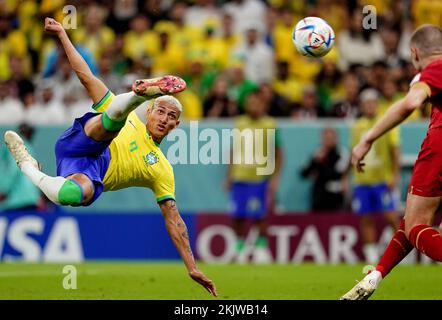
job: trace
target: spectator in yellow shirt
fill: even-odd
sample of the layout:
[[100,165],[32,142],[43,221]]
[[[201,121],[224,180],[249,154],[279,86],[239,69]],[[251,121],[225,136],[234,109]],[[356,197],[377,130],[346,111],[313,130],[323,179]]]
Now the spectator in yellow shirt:
[[157,22],[156,26],[160,26],[163,24],[169,24],[173,29],[171,36],[172,37],[171,41],[175,44],[181,47],[185,53],[193,43],[201,40],[203,36],[203,32],[202,28],[198,28],[192,25],[185,23],[185,16],[188,9],[188,4],[182,1],[177,1],[172,4],[169,15],[170,21],[166,20]]
[[144,57],[150,57],[155,55],[158,50],[159,43],[158,34],[150,29],[150,21],[145,15],[139,14],[130,21],[130,30],[124,34],[124,45],[123,52],[125,56],[133,60],[138,60]]
[[[384,114],[391,105],[405,96],[405,93],[399,90],[398,86],[395,80],[391,76],[385,78],[381,87],[382,91],[382,96],[379,101],[379,114]],[[422,109],[416,109],[405,121],[405,122],[418,120],[422,118]]]
[[19,30],[13,30],[11,23],[11,17],[6,15],[0,14],[0,80],[7,80],[11,75],[10,67],[9,62],[9,58],[13,55],[24,59],[27,55],[27,51],[28,51],[26,39],[23,33]]
[[273,34],[275,55],[276,59],[288,61],[292,57],[294,53],[294,49],[292,41],[287,41],[287,39],[292,39],[293,29],[296,23],[294,14],[290,8],[284,8],[281,12],[275,26],[273,30]]
[[290,8],[286,7],[282,9],[280,16],[273,30],[272,36],[275,53],[275,58],[278,60],[284,60],[288,62],[290,74],[292,75],[301,81],[307,83],[311,83],[316,75],[319,73],[321,67],[319,59],[313,59],[304,57],[297,52],[291,40],[294,26],[297,21],[293,12]]
[[73,38],[75,43],[78,43],[90,50],[93,54],[96,60],[98,60],[105,49],[112,44],[115,38],[115,34],[112,29],[105,25],[104,26],[105,13],[102,7],[95,5],[87,6],[87,12],[84,21],[84,27],[82,26],[73,32]]
[[184,61],[184,54],[180,47],[176,44],[171,41],[171,35],[169,30],[165,29],[156,28],[156,30],[159,34],[159,49],[153,57],[152,62],[152,72],[153,76],[168,74],[182,74],[184,70],[185,66]]
[[287,61],[277,61],[277,73],[275,78],[273,82],[273,89],[280,95],[288,100],[293,103],[299,102],[301,99],[303,87],[303,83],[300,82],[297,78],[290,75],[289,72],[289,65]]
[[176,95],[176,98],[183,104],[183,109],[182,118],[188,120],[198,120],[202,118],[203,114],[203,107],[202,102],[200,98],[193,90],[188,88],[184,91]]
[[[339,34],[344,27],[347,20],[348,22],[348,8],[344,2],[333,1],[327,0],[318,0],[316,6],[313,16],[321,17],[327,21],[329,25],[333,27],[335,34]],[[370,0],[371,3],[366,4],[373,4],[373,2],[385,2],[385,0]],[[380,14],[379,9],[381,7],[376,4],[377,13]]]
[[215,72],[206,67],[202,58],[198,56],[197,57],[193,57],[188,61],[186,73],[183,75],[183,79],[187,82],[187,88],[192,90],[194,92],[203,100],[205,99],[209,91],[212,87],[218,72]]
[[204,35],[202,39],[193,43],[190,49],[190,55],[200,57],[200,59],[203,59],[205,67],[211,70],[220,70],[224,69],[227,63],[228,55],[228,49],[225,42],[218,36],[215,33],[217,26],[212,22],[208,22],[204,29]]
[[437,25],[442,25],[442,2],[438,0],[415,0],[411,2],[412,10],[412,14],[415,21],[415,25],[417,26],[421,25],[425,23]]
[[225,45],[227,49],[228,53],[230,53],[232,49],[238,45],[240,43],[241,39],[240,35],[234,32],[234,21],[232,16],[226,13],[227,14],[224,14],[222,18],[221,33],[221,38],[225,44]]

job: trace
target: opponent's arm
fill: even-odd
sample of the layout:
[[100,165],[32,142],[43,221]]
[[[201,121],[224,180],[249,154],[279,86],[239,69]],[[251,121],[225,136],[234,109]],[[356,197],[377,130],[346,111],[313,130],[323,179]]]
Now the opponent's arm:
[[424,102],[428,97],[428,91],[421,86],[414,85],[405,97],[394,104],[389,108],[388,108],[386,112],[375,124],[361,139],[357,145],[353,148],[352,155],[352,164],[356,167],[359,172],[363,172],[364,163],[362,161],[363,159],[370,149],[375,140],[376,140],[394,127],[402,122],[416,109],[423,106]]
[[76,49],[69,38],[63,26],[52,18],[45,18],[45,31],[49,33],[57,35],[68,58],[70,64],[80,81],[86,89],[94,104],[98,103],[105,95],[108,89],[101,80],[94,76],[88,65]]
[[208,279],[202,272],[198,270],[190,245],[188,231],[185,223],[182,219],[178,211],[175,200],[167,200],[159,204],[159,205],[164,216],[167,230],[183,260],[189,274],[192,279],[200,284],[214,296],[217,297],[216,287],[212,280]]

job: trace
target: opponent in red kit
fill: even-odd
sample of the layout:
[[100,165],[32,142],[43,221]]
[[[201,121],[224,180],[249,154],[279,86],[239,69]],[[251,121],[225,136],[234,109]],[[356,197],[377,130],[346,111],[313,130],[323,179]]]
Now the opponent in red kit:
[[414,167],[407,196],[405,216],[375,269],[341,298],[343,300],[361,300],[368,299],[378,286],[381,281],[414,247],[436,261],[442,261],[442,238],[440,232],[431,226],[435,213],[438,208],[442,198],[442,29],[433,25],[423,25],[414,32],[410,41],[412,64],[420,72],[411,83],[409,92],[404,98],[390,107],[387,111],[361,139],[352,152],[352,165],[356,166],[357,170],[363,172],[363,159],[370,149],[374,141],[402,122],[417,108],[421,108],[428,102],[432,104],[430,124]]

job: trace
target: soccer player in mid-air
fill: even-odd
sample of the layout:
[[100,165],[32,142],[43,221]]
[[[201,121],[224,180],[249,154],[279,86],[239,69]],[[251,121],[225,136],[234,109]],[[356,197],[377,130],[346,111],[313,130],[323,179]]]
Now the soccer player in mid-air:
[[51,177],[40,171],[38,163],[29,153],[19,135],[12,131],[5,132],[5,142],[22,172],[53,202],[60,205],[87,206],[93,203],[103,191],[116,190],[133,186],[146,187],[153,191],[166,222],[167,229],[188,270],[189,276],[210,292],[213,296],[217,296],[215,284],[198,269],[190,247],[187,228],[178,211],[174,196],[175,191],[173,169],[159,147],[160,143],[165,136],[178,125],[182,107],[179,101],[170,94],[185,90],[186,84],[180,77],[169,76],[153,79],[138,80],[132,85],[134,91],[114,96],[100,80],[94,76],[86,63],[74,47],[61,24],[50,18],[45,19],[45,30],[59,38],[71,65],[93,102],[93,108],[98,112],[90,112],[75,120],[72,126],[64,132],[57,142],[55,149],[57,165],[57,177]]
[[424,107],[427,102],[432,104],[431,118],[427,133],[414,166],[407,196],[405,216],[386,249],[375,270],[366,275],[363,279],[340,299],[345,300],[361,300],[368,299],[377,288],[381,280],[414,248],[436,261],[442,261],[442,238],[440,232],[431,225],[442,198],[442,29],[438,26],[426,24],[420,27],[413,34],[410,41],[412,64],[420,72],[411,83],[409,91],[405,97],[390,107],[387,111],[361,139],[352,152],[352,163],[361,173],[364,168],[363,158],[369,151],[374,141],[406,119],[415,109]]

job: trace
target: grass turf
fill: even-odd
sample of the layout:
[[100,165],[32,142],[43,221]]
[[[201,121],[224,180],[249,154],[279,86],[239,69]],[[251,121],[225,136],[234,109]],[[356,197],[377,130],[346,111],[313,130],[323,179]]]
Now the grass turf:
[[[144,299],[167,300],[211,299],[210,295],[201,287],[189,278],[182,263],[140,262],[89,262],[75,265],[77,269],[77,290],[64,290],[62,283],[65,276],[62,272],[64,265],[48,264],[5,263],[0,264],[0,299]],[[245,265],[213,265],[199,264],[200,269],[216,282],[220,299],[232,299],[271,300],[278,299],[299,300],[336,300],[362,278],[362,265],[316,265],[312,264],[290,265],[269,265],[265,266]],[[442,300],[442,273],[439,264],[430,265],[400,265],[393,271],[374,294],[371,299],[404,300]]]

